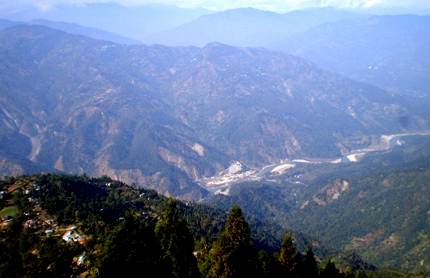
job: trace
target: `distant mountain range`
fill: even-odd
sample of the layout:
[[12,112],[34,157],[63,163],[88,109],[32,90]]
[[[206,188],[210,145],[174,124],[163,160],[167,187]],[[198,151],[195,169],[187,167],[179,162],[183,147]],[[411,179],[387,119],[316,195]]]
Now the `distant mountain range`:
[[85,27],[77,24],[71,23],[52,21],[39,19],[26,22],[13,21],[0,19],[0,30],[5,29],[9,27],[20,25],[40,25],[44,26],[65,32],[71,34],[80,35],[95,39],[109,41],[114,42],[120,44],[142,44],[139,41],[127,38],[117,34],[112,33],[102,30],[94,28],[89,27]]
[[195,19],[210,12],[203,9],[184,9],[173,6],[163,5],[153,5],[125,6],[113,3],[92,3],[94,4],[76,5],[59,5],[47,10],[42,10],[30,4],[18,10],[0,10],[0,18],[4,18],[16,21],[29,21],[41,19],[52,21],[72,23],[98,29],[117,34],[139,41],[152,34],[170,29]]
[[383,88],[395,93],[413,95],[418,97],[429,94],[430,76],[429,51],[430,41],[430,16],[403,15],[387,16],[374,16],[333,9],[312,9],[280,14],[251,9],[237,9],[206,15],[184,25],[154,35],[146,39],[146,42],[155,42],[168,45],[186,45],[203,46],[211,42],[217,42],[237,46],[260,47],[282,51],[305,58],[323,68],[336,73]]
[[249,8],[242,8],[240,9],[229,10],[202,16],[190,22],[172,29],[157,33],[152,36],[147,37],[144,41],[148,43],[157,43],[175,46],[180,45],[187,46],[191,45],[198,46],[203,46],[212,42],[217,42],[237,46],[258,47],[269,46],[280,39],[290,35],[324,23],[342,20],[365,17],[365,15],[355,13],[331,8],[309,9],[282,14]]
[[365,19],[344,21],[324,24],[310,29],[304,32],[293,35],[280,42],[273,47],[305,58],[328,70],[345,75],[354,79],[376,85],[394,92],[412,95],[429,95],[430,79],[430,26],[430,16],[399,15],[397,16],[376,16]]
[[[350,10],[342,10],[331,8],[318,8],[301,10],[282,14],[246,8],[215,12],[203,10],[192,10],[160,5],[151,5],[132,7],[104,3],[79,6],[63,6],[43,12],[34,8],[14,13],[0,12],[1,17],[39,24],[71,33],[123,44],[137,44],[141,42],[148,44],[159,44],[175,46],[202,46],[214,42],[235,46],[250,47],[260,47],[285,52],[305,58],[320,67],[356,80],[371,84],[397,94],[406,94],[420,98],[425,97],[424,102],[430,104],[428,87],[430,83],[429,46],[430,16],[405,15],[375,16]],[[10,27],[14,22],[3,20],[0,24],[0,28]]]
[[420,129],[429,127],[429,115],[415,111],[406,98],[394,97],[382,90],[325,72],[298,58],[278,52],[272,52],[262,49],[239,48],[218,44],[210,44],[203,48],[187,47],[170,48],[159,46],[124,46],[73,35],[40,26],[21,25],[0,31],[1,85],[1,150],[3,161],[2,174],[16,174],[43,169],[97,175],[106,174],[115,178],[155,188],[163,193],[189,198],[200,198],[207,193],[196,183],[201,178],[214,175],[236,160],[252,165],[259,165],[297,156],[335,156],[348,149],[348,137]]
[[[159,44],[177,46],[204,46],[209,43],[216,42],[235,46],[260,47],[287,52],[304,58],[323,68],[350,78],[377,86],[394,93],[413,95],[419,98],[425,96],[424,102],[430,104],[428,87],[430,83],[429,45],[430,16],[403,15],[383,16],[375,16],[331,8],[320,8],[308,9],[281,14],[248,8],[244,8],[210,13],[209,11],[184,9],[169,6],[155,5],[128,7],[107,3],[78,6],[66,6],[43,12],[32,7],[19,13],[0,13],[3,17],[23,20],[27,23],[42,25],[71,33],[123,44]],[[17,22],[1,20],[0,29],[12,26]]]
[[[44,11],[31,6],[19,12],[0,12],[0,16],[11,20],[28,22],[41,20],[50,27],[58,27],[59,23],[53,24],[52,21],[64,23],[70,23],[106,31],[149,44],[161,44],[175,46],[179,45],[186,46],[203,46],[209,43],[216,42],[237,46],[255,47],[260,46],[268,46],[289,35],[306,30],[324,23],[350,19],[363,18],[367,15],[331,8],[319,8],[296,11],[282,14],[249,8],[243,8],[218,12],[211,12],[200,9],[183,9],[171,6],[157,5],[149,5],[128,7],[110,3],[90,4],[79,6],[61,6]],[[69,31],[72,26],[66,26]]]

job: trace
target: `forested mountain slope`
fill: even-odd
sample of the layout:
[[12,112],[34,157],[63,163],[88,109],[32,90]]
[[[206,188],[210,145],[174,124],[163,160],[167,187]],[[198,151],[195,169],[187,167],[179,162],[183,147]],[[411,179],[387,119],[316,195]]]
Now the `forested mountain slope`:
[[324,245],[350,252],[356,252],[369,262],[379,267],[398,268],[411,272],[428,274],[430,270],[428,260],[430,249],[430,242],[428,237],[430,208],[427,198],[429,194],[430,154],[430,140],[428,136],[412,136],[398,141],[399,145],[390,151],[370,154],[358,162],[338,165],[328,164],[304,164],[289,170],[276,180],[250,181],[232,186],[228,196],[215,196],[209,203],[221,207],[228,207],[233,203],[240,204],[247,213],[303,232],[318,238]]
[[265,251],[271,248],[261,232],[265,229],[261,224],[249,226],[239,207],[233,207],[228,218],[225,212],[201,205],[179,202],[163,197],[152,191],[134,188],[106,177],[97,179],[84,176],[39,175],[5,179],[0,182],[0,211],[1,215],[0,238],[0,276],[5,277],[56,277],[60,276],[77,277],[118,277],[118,275],[156,277],[209,277],[253,275],[260,277],[283,277],[287,275],[298,275],[306,278],[309,273],[318,277],[342,277],[353,276],[355,271],[366,271],[357,264],[343,269],[346,274],[340,274],[333,264],[325,261],[319,265],[310,249],[304,255],[295,248],[298,242],[288,233],[279,247],[279,257]]

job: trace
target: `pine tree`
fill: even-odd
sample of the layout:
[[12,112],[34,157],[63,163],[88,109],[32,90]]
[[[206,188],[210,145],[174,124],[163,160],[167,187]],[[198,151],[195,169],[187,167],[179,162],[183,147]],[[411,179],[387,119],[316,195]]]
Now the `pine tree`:
[[244,218],[241,210],[238,206],[234,206],[231,211],[224,229],[213,246],[210,253],[211,267],[209,271],[209,277],[224,278],[249,277],[259,277],[257,263],[257,253],[253,246],[248,225]]
[[172,198],[168,202],[167,207],[157,224],[155,229],[157,237],[159,238],[162,250],[164,254],[164,258],[171,266],[173,277],[179,278],[186,277],[199,277],[200,275],[197,266],[197,261],[193,254],[194,248],[194,240],[189,230],[185,221],[178,216],[177,204]]
[[154,227],[150,226],[143,222],[130,211],[125,216],[123,222],[118,225],[106,240],[103,253],[98,264],[101,277],[134,277],[140,274],[149,277],[169,277],[170,270],[161,262],[161,249],[158,241],[154,233]]
[[293,242],[293,238],[291,234],[287,233],[284,237],[279,254],[279,258],[278,259],[281,265],[288,276],[292,276],[294,277],[298,276],[299,272],[300,260],[300,255],[297,251],[295,247]]
[[301,275],[304,277],[311,278],[318,277],[318,267],[312,248],[309,248],[306,253],[303,259],[302,270]]
[[326,265],[324,269],[321,274],[321,277],[326,278],[338,278],[342,277],[338,270],[333,262],[329,261]]
[[269,255],[266,251],[260,250],[258,253],[258,264],[260,268],[259,273],[260,273],[262,278],[267,278],[284,277],[286,276],[278,260],[273,256]]

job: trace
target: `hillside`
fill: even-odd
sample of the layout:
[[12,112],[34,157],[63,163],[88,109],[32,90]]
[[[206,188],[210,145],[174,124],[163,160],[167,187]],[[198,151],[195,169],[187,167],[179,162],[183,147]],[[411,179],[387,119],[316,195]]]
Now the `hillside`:
[[[150,276],[164,271],[154,233],[154,225],[169,205],[168,199],[159,195],[153,191],[133,188],[108,178],[92,179],[87,177],[43,175],[7,179],[1,182],[1,212],[2,224],[0,230],[0,244],[3,251],[13,252],[8,254],[2,252],[2,263],[0,267],[0,276],[5,277],[15,277],[19,274],[30,277],[41,275],[72,275],[76,277],[80,275],[93,276],[100,271],[103,277],[114,275],[103,272],[109,260],[117,258],[116,263],[125,266],[127,259],[129,264],[135,260],[142,260],[141,270]],[[194,239],[204,237],[211,241],[224,225],[226,218],[225,213],[207,207],[185,203],[175,203],[179,216],[185,220]],[[111,240],[115,240],[119,247],[128,239],[128,257],[119,248],[113,253]],[[143,244],[140,250],[133,250],[133,244]],[[124,225],[130,225],[124,230],[125,234],[119,233]],[[132,233],[140,229],[137,239]],[[13,245],[19,241],[27,243],[17,246]],[[189,257],[194,248],[192,244]],[[144,252],[153,252],[153,254],[144,254]],[[124,273],[131,270],[123,269]],[[132,252],[142,252],[136,255]],[[182,236],[178,230],[178,236]]]
[[429,74],[430,66],[429,62],[430,28],[430,16],[405,15],[395,16],[375,16],[359,20],[349,20],[324,24],[286,38],[272,46],[305,58],[328,70],[342,74],[351,78],[378,86],[385,89],[398,93],[421,96],[429,93],[428,87],[430,83]]
[[99,40],[109,41],[120,44],[141,44],[141,41],[131,39],[120,35],[102,30],[95,28],[86,27],[81,25],[70,23],[54,21],[38,19],[37,20],[33,20],[29,22],[29,24],[36,25],[40,25],[59,30],[68,33],[76,35],[80,35]]
[[[275,257],[263,250],[258,251],[254,244],[260,242],[266,249],[263,225],[249,227],[239,208],[233,208],[228,218],[224,212],[206,206],[189,203],[182,203],[163,197],[152,191],[136,189],[106,177],[97,179],[81,176],[38,175],[6,179],[0,182],[0,212],[1,216],[0,237],[1,256],[0,273],[2,277],[24,276],[29,277],[49,276],[114,277],[120,273],[135,276],[137,269],[141,275],[156,277],[219,277],[211,272],[224,271],[216,268],[219,252],[233,252],[229,256],[234,256],[234,252],[244,252],[240,258],[247,256],[257,265],[252,265],[254,273],[260,273],[262,277],[281,277],[287,273],[297,271],[304,274],[311,269],[324,277],[326,271],[325,262],[318,267],[314,257],[308,251],[304,257],[293,245],[289,245],[288,250],[297,253],[294,257]],[[233,267],[230,271],[248,271],[242,268],[249,263],[245,260],[225,262]],[[295,260],[299,268],[283,269],[287,259]],[[232,239],[237,246],[232,249],[225,243]],[[354,275],[353,269],[350,267],[343,270],[350,275]],[[288,244],[293,244],[291,236],[285,237]],[[305,268],[301,268],[302,260],[304,265],[313,262]],[[256,238],[251,239],[251,229]],[[284,247],[279,247],[282,254]],[[357,270],[364,271],[357,265]]]
[[41,25],[47,27],[65,32],[71,34],[84,36],[95,39],[109,41],[120,44],[140,44],[141,42],[127,38],[117,34],[112,33],[102,30],[94,28],[87,27],[76,24],[69,23],[45,20],[41,20],[39,19],[26,22],[22,21],[13,21],[0,19],[0,30],[20,25]]
[[[76,276],[80,273],[88,275],[99,270],[103,273],[105,267],[103,262],[108,259],[103,257],[104,248],[111,249],[109,239],[116,239],[118,245],[124,239],[115,234],[120,226],[128,221],[134,221],[134,226],[128,227],[127,239],[133,240],[132,229],[139,229],[138,221],[145,223],[140,236],[146,241],[144,249],[155,253],[147,256],[145,265],[150,274],[157,265],[157,246],[150,242],[151,234],[149,228],[166,206],[168,200],[151,191],[133,189],[123,184],[107,179],[91,179],[84,177],[51,176],[47,175],[10,179],[2,183],[2,219],[13,218],[12,222],[8,221],[2,223],[1,238],[2,248],[7,248],[12,244],[7,241],[17,239],[28,242],[6,256],[14,258],[15,265],[10,264],[11,261],[3,257],[1,270],[2,278],[12,274],[35,275],[50,275],[67,274]],[[223,220],[222,213],[212,212],[204,208],[192,207],[181,204],[181,215],[188,215],[187,220],[195,219],[194,224],[196,235],[203,232],[206,236],[218,230]],[[130,210],[142,219],[130,220]],[[207,220],[196,216],[209,217],[214,214],[217,218]],[[114,255],[121,261],[121,253],[119,249]],[[21,255],[23,260],[17,260]],[[29,262],[34,259],[36,263]],[[13,235],[7,234],[14,231]],[[1,249],[11,251],[11,249]]]
[[263,165],[295,156],[335,156],[348,149],[348,137],[423,129],[429,126],[427,114],[414,111],[405,99],[394,97],[379,89],[325,72],[295,57],[262,49],[237,48],[218,44],[210,44],[203,48],[171,48],[159,46],[125,46],[72,35],[40,26],[17,26],[0,32],[1,83],[1,152],[3,175],[55,170],[71,173],[86,173],[97,176],[106,175],[128,182],[151,187],[162,193],[189,199],[200,199],[208,193],[196,183],[202,178],[213,176],[226,168],[234,161],[241,161],[249,165]]
[[348,252],[355,251],[369,262],[379,267],[401,269],[411,272],[428,274],[430,270],[427,259],[430,253],[428,236],[429,222],[428,214],[430,210],[427,200],[429,175],[430,140],[428,136],[412,136],[399,139],[399,144],[391,150],[378,153],[371,153],[357,162],[342,164],[333,164],[327,163],[298,165],[280,176],[266,180],[245,182],[232,185],[228,196],[219,195],[208,201],[212,204],[221,207],[227,207],[234,203],[240,204],[246,212],[260,218],[272,221],[316,237],[325,245]]

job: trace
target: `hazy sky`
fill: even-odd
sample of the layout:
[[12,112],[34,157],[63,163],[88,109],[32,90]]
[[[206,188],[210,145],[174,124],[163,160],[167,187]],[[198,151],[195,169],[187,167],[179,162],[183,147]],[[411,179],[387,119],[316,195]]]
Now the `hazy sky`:
[[301,8],[330,6],[344,8],[403,8],[426,9],[430,8],[430,0],[190,0],[186,1],[182,0],[0,0],[0,9],[7,9],[16,8],[20,5],[28,4],[32,4],[42,9],[49,9],[58,4],[78,4],[108,2],[114,2],[126,5],[145,4],[163,4],[174,5],[187,8],[204,8],[214,10],[220,10],[243,7],[251,7],[268,10],[277,11],[284,11]]

